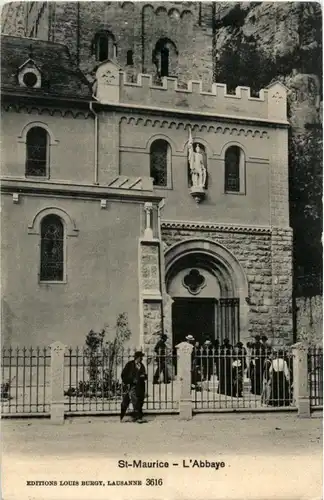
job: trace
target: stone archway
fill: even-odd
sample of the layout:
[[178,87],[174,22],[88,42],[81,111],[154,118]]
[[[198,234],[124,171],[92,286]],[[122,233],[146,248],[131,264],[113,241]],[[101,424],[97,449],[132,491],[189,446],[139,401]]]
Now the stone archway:
[[[203,334],[221,340],[228,336],[234,342],[248,338],[247,326],[249,309],[245,299],[248,295],[248,282],[242,266],[230,251],[218,243],[205,239],[191,239],[175,244],[165,252],[165,278],[166,292],[169,299],[165,301],[164,308],[166,322],[172,326],[173,342],[178,342],[184,334],[184,329],[189,333],[202,337]],[[191,312],[183,316],[183,324],[181,324],[181,310]],[[195,332],[189,330],[191,325]],[[199,328],[202,333],[198,332]]]

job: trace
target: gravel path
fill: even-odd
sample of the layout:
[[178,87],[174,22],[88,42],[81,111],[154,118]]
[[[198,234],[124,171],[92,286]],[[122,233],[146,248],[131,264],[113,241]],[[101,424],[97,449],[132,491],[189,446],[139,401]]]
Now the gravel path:
[[[302,419],[290,414],[242,415],[200,415],[188,422],[179,421],[176,417],[149,417],[146,424],[121,423],[115,418],[80,418],[67,421],[63,426],[53,426],[46,420],[2,421],[3,445],[3,500],[24,499],[50,500],[81,499],[93,500],[102,499],[180,500],[249,499],[266,500],[274,498],[292,500],[321,499],[322,449],[322,421],[320,417]],[[118,468],[118,460],[134,460],[165,461],[170,464],[170,468]],[[210,467],[192,467],[195,459],[201,461],[218,462],[218,470]],[[116,486],[112,483],[119,480],[134,480],[143,482],[142,486]],[[46,481],[57,481],[58,486],[27,486],[26,481]],[[163,479],[163,486],[145,486],[145,478]],[[80,486],[81,481],[102,481],[103,485],[91,486]],[[80,484],[72,486],[60,486],[59,481],[74,481]]]

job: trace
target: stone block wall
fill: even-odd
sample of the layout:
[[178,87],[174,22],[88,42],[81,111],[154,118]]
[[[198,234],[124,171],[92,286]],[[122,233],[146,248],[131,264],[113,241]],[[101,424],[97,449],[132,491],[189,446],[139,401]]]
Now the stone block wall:
[[151,353],[155,345],[159,339],[159,335],[162,331],[162,307],[160,301],[145,301],[143,306],[144,326],[143,330],[144,338],[143,347],[150,350]]
[[[199,25],[199,9],[196,2],[191,3],[167,2],[155,2],[151,4],[140,2],[50,2],[48,6],[46,2],[17,2],[8,4],[7,9],[11,15],[3,13],[7,33],[46,39],[67,45],[76,62],[80,63],[80,67],[91,79],[96,62],[91,47],[94,34],[100,30],[108,30],[114,35],[117,45],[117,56],[119,64],[131,75],[132,67],[126,66],[127,50],[133,50],[134,68],[136,73],[146,72],[157,73],[152,60],[152,53],[159,38],[168,38],[177,46],[178,56],[175,65],[180,80],[200,79],[210,85],[212,77],[211,65],[212,67],[211,51],[208,47],[212,46],[211,29]],[[212,5],[208,4],[203,10],[212,12]]]
[[142,291],[155,291],[160,292],[159,264],[159,250],[158,246],[154,246],[142,245],[141,265],[142,287]]
[[272,310],[272,321],[274,334],[285,342],[291,341],[292,327],[292,230],[289,228],[277,228],[273,227],[272,232],[271,250],[272,258],[272,299],[273,303]]
[[[168,247],[187,239],[198,238],[207,239],[220,243],[235,256],[245,271],[249,285],[249,308],[247,332],[241,332],[245,338],[265,334],[276,343],[292,341],[292,319],[290,306],[291,294],[291,240],[284,240],[281,245],[276,232],[274,242],[271,230],[255,231],[251,228],[241,232],[217,230],[209,230],[162,229],[163,242]],[[274,270],[280,273],[278,280],[273,281],[272,274]]]
[[159,335],[163,330],[162,297],[161,289],[160,262],[160,244],[159,240],[152,238],[145,238],[140,240],[140,260],[139,264],[140,282],[139,290],[141,305],[141,322],[140,343],[141,347],[153,349]]

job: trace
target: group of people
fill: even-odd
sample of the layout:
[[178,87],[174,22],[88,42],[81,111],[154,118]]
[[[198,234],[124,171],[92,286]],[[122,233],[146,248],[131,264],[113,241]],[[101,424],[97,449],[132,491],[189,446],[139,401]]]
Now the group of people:
[[[206,336],[201,343],[197,342],[192,335],[187,335],[184,340],[193,346],[191,361],[191,381],[192,389],[201,390],[202,382],[209,382],[213,375],[217,375],[218,383],[218,393],[239,398],[243,396],[244,382],[244,375],[251,380],[250,390],[252,394],[261,396],[261,401],[265,404],[273,406],[286,406],[290,404],[292,397],[292,363],[283,350],[273,351],[269,345],[267,337],[256,335],[253,343],[247,343],[248,352],[242,342],[238,342],[233,346],[226,337],[221,345],[217,339],[212,341]],[[122,421],[131,402],[133,407],[133,420],[139,423],[143,423],[143,405],[145,397],[145,383],[147,379],[146,369],[142,361],[145,354],[141,351],[136,351],[133,360],[126,364],[121,375],[124,390],[122,398],[120,420]],[[159,384],[162,374],[162,383],[169,384],[177,371],[177,356],[173,354],[172,358],[173,362],[169,363],[169,349],[167,345],[167,335],[162,334],[155,347],[157,366],[154,373],[153,384]]]
[[243,397],[244,376],[250,380],[250,390],[252,394],[261,396],[262,403],[272,406],[288,406],[292,399],[292,363],[283,350],[274,351],[269,345],[267,337],[256,335],[253,342],[247,344],[248,352],[241,341],[232,346],[228,338],[224,338],[222,345],[217,339],[213,342],[208,338],[204,339],[202,344],[196,342],[192,335],[188,335],[185,340],[193,345],[192,358],[192,389],[201,390],[201,383],[210,380],[212,374],[217,375],[218,383],[218,393],[235,397]]

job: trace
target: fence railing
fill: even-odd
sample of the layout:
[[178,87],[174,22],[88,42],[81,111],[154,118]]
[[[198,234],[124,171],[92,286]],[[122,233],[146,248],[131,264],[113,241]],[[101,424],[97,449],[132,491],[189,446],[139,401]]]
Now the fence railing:
[[[114,355],[110,352],[102,352],[91,355],[87,349],[67,349],[64,356],[64,381],[65,411],[69,413],[96,412],[119,413],[123,389],[121,378],[121,372],[126,363],[134,358],[134,351],[130,349],[121,351]],[[173,374],[174,356],[171,351],[158,354],[146,351],[143,359],[143,363],[146,369],[147,376],[146,391],[143,410],[165,411],[178,409],[178,402],[176,398],[175,383]]]
[[50,365],[51,359],[50,348],[8,348],[2,350],[1,383],[1,400],[2,414],[49,414],[50,410],[49,385],[50,381]]
[[[193,412],[286,409],[298,410],[299,416],[309,416],[311,409],[323,407],[323,349],[314,347],[308,348],[301,344],[278,350],[196,349],[184,341],[177,348],[176,354],[169,349],[159,353],[146,352],[143,361],[147,375],[146,390],[143,411],[177,413],[190,417]],[[107,351],[91,354],[87,349],[69,348],[58,342],[47,348],[10,348],[2,350],[1,406],[3,416],[21,416],[26,415],[51,416],[52,420],[63,421],[65,415],[88,414],[119,414],[123,391],[121,372],[128,361],[133,359],[134,350],[120,350],[114,353]]]
[[293,392],[293,357],[291,349],[277,350],[257,349],[247,350],[223,349],[219,350],[211,349],[199,349],[192,352],[192,368],[191,381],[194,398],[194,406],[195,410],[212,409],[242,409],[281,408],[294,407]]
[[308,351],[308,378],[309,384],[310,404],[311,408],[322,407],[323,405],[323,349],[318,347],[311,347]]

